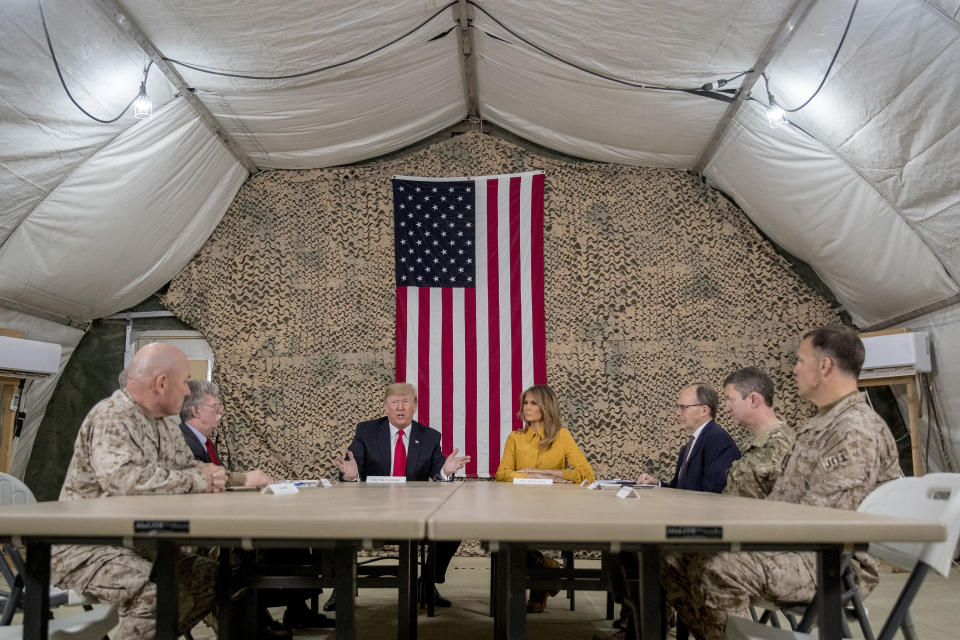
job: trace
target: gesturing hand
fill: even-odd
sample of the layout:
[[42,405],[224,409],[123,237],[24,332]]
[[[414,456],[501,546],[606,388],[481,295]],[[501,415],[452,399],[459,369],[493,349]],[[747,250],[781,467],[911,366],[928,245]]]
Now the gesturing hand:
[[455,448],[446,458],[443,468],[443,474],[448,477],[454,475],[459,470],[466,466],[467,463],[471,460],[471,456],[464,456],[458,457],[459,449]]
[[358,466],[354,458],[352,451],[348,450],[347,455],[347,459],[343,460],[338,458],[335,462],[345,481],[354,481],[358,479],[359,475]]

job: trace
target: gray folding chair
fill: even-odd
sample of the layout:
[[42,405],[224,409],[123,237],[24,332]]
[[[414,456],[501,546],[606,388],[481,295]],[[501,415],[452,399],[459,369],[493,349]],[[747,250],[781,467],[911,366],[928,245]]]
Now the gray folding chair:
[[[879,542],[868,545],[870,554],[894,565],[912,571],[878,636],[877,640],[892,640],[898,629],[902,630],[905,638],[910,640],[916,637],[909,615],[909,609],[927,573],[931,570],[948,577],[960,533],[960,474],[936,473],[917,478],[902,478],[885,484],[874,491],[864,501],[858,510],[862,512],[938,521],[947,526],[947,538],[944,542],[930,543]],[[803,632],[770,627],[751,620],[731,616],[727,623],[726,634],[727,640],[780,640],[797,639],[812,640],[813,636]]]

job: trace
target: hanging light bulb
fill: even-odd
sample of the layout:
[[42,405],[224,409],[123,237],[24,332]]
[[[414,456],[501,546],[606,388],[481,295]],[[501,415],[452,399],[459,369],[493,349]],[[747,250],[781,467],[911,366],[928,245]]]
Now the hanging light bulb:
[[149,64],[144,73],[144,77],[140,89],[139,94],[134,102],[134,116],[138,119],[148,119],[152,117],[152,102],[146,91],[146,86],[147,76],[149,72]]
[[771,128],[779,128],[785,126],[789,123],[786,116],[786,112],[777,104],[772,94],[773,93],[768,93],[769,103],[766,113],[768,123]]

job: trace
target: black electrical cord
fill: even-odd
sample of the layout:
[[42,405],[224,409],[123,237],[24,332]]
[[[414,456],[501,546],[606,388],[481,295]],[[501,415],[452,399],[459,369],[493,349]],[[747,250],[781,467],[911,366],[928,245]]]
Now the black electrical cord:
[[[527,40],[506,26],[482,7],[469,0],[470,4],[482,12],[502,28],[525,44],[566,65],[603,79],[636,88],[656,90],[684,92],[729,102],[733,100],[729,90],[718,92],[719,88],[751,71],[743,71],[728,79],[720,79],[713,83],[708,83],[696,88],[686,87],[676,87],[632,82],[601,74],[566,60]],[[457,1],[451,1],[437,10],[432,15],[412,29],[388,42],[370,51],[347,60],[302,72],[278,75],[260,75],[210,69],[185,61],[164,57],[167,62],[202,73],[225,77],[256,80],[281,80],[298,78],[326,71],[358,61],[376,53],[415,33],[443,12],[455,5]],[[452,31],[453,27],[430,39],[435,40]]]
[[786,113],[793,113],[799,111],[810,103],[818,94],[824,85],[837,59],[839,53],[845,41],[860,0],[854,0],[852,8],[842,35],[830,62],[817,88],[809,98],[797,107],[793,108],[788,108],[781,106]]
[[[40,12],[41,21],[46,42],[60,82],[69,99],[80,111],[88,117],[97,122],[107,124],[115,122],[124,115],[139,96],[139,91],[117,116],[111,119],[102,119],[95,116],[90,113],[83,108],[72,95],[66,84],[56,57],[45,20],[43,9],[40,1],[38,0],[38,8]],[[145,69],[143,83],[145,84],[148,71],[152,64],[152,60]]]
[[458,3],[454,0],[443,6],[428,18],[412,29],[400,36],[368,52],[344,61],[302,72],[276,76],[270,76],[247,74],[213,70],[200,67],[191,63],[164,57],[164,61],[194,70],[202,73],[219,76],[245,79],[262,80],[278,80],[298,78],[326,71],[358,61],[374,54],[413,34],[431,21],[441,13]]
[[[522,42],[554,60],[593,76],[609,81],[639,89],[680,92],[688,93],[717,99],[728,102],[732,101],[731,97],[716,94],[709,88],[711,83],[696,88],[671,86],[629,81],[603,74],[569,61],[528,40],[505,25],[488,11],[472,0],[466,2],[479,10],[507,32]],[[721,79],[716,82],[717,87],[721,87],[731,81],[751,71],[746,70],[729,79]]]

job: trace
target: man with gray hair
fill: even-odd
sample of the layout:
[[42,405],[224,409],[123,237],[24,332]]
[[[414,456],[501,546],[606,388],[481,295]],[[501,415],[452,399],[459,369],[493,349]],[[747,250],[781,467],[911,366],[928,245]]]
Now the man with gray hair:
[[[223,466],[217,454],[211,436],[218,426],[221,418],[218,385],[204,380],[188,380],[190,395],[186,397],[180,410],[180,429],[186,442],[197,461]],[[259,469],[245,472],[228,472],[227,486],[263,487],[274,482],[271,477]]]

